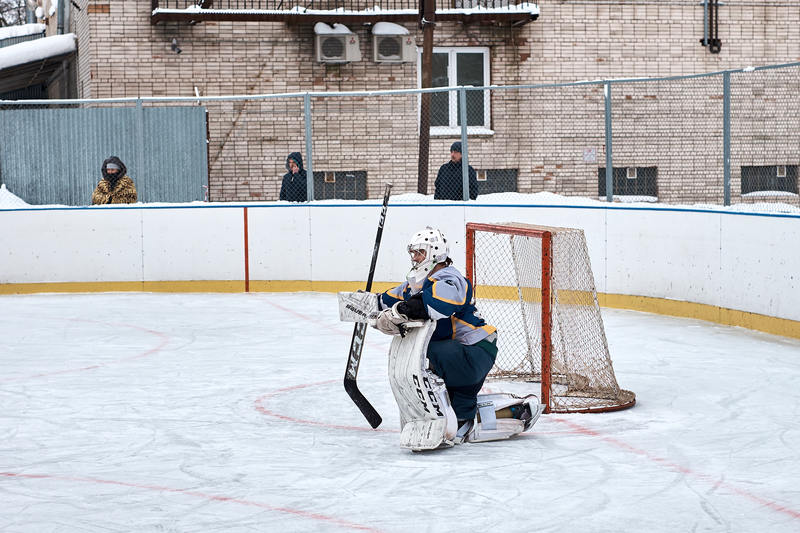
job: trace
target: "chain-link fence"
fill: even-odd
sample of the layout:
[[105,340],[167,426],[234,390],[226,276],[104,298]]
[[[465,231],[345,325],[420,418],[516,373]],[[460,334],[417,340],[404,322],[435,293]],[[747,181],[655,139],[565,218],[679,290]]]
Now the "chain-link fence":
[[[800,63],[735,70],[692,76],[651,79],[607,80],[541,85],[472,87],[485,78],[466,55],[455,59],[458,74],[445,80],[434,77],[432,89],[326,93],[305,93],[226,97],[0,101],[0,128],[11,123],[7,117],[49,114],[51,118],[18,119],[0,149],[0,180],[30,203],[72,203],[89,195],[69,193],[76,181],[54,168],[98,176],[99,165],[108,154],[128,154],[128,168],[151,192],[139,195],[142,201],[176,201],[163,193],[165,182],[177,180],[197,189],[190,197],[214,201],[248,201],[379,198],[385,182],[392,182],[397,193],[419,194],[418,201],[486,199],[489,194],[546,192],[601,200],[723,205],[772,202],[776,207],[799,206],[797,177],[800,153]],[[84,125],[94,137],[91,146],[78,143],[81,135],[53,137],[45,125],[59,119],[54,112],[64,108],[81,110],[103,108],[203,107],[206,124],[193,123],[188,134],[177,136],[169,118],[144,133],[134,114]],[[419,110],[427,92],[430,99],[430,120],[425,121]],[[286,160],[297,152],[303,163],[294,169]],[[166,160],[178,163],[167,172],[158,172]],[[205,158],[204,164],[193,166],[188,158]],[[38,145],[39,153],[32,157],[29,146]],[[43,182],[52,192],[42,196]]]

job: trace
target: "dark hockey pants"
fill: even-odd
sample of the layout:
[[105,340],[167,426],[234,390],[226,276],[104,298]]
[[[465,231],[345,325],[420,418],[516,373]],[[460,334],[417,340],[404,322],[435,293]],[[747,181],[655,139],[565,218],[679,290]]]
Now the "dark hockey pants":
[[486,377],[494,364],[495,355],[489,352],[478,345],[464,345],[455,340],[450,339],[439,341],[433,341],[429,343],[427,354],[430,364],[431,370],[444,380],[456,415],[459,420],[471,419],[475,417],[477,409],[477,397]]

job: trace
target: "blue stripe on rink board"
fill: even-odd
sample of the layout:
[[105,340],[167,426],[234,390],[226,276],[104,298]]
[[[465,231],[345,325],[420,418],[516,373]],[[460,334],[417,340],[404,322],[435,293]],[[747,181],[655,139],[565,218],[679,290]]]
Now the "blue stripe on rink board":
[[[800,214],[778,213],[759,213],[695,208],[659,207],[638,207],[544,204],[473,204],[437,202],[438,203],[392,204],[392,208],[423,207],[461,207],[476,208],[480,207],[499,208],[548,209],[573,209],[633,211],[676,212],[703,213],[725,215],[759,217],[788,218],[800,219]],[[335,204],[312,204],[286,205],[270,203],[260,204],[249,203],[245,204],[183,205],[156,205],[102,206],[74,206],[7,208],[0,208],[0,212],[31,211],[62,211],[95,209],[93,210],[128,209],[193,209],[268,208],[346,208],[381,207],[381,203]]]

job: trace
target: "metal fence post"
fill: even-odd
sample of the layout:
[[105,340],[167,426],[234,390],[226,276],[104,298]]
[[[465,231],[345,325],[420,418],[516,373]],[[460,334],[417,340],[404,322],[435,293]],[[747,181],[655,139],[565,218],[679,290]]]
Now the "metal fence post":
[[[134,176],[137,174],[141,176],[148,176],[153,174],[150,168],[150,164],[145,162],[144,149],[145,136],[144,129],[144,115],[142,101],[139,97],[136,101],[135,120],[136,134],[137,138],[136,147],[136,168],[135,173],[130,174]],[[162,198],[151,198],[146,189],[139,192],[138,197],[138,201],[162,201]]]
[[313,166],[312,137],[311,106],[310,95],[307,91],[304,96],[304,110],[305,132],[306,165],[307,179],[307,200],[310,201],[314,199],[314,187]]
[[606,151],[605,158],[606,170],[605,174],[606,182],[606,200],[613,203],[613,167],[612,144],[612,125],[611,116],[612,112],[611,95],[611,83],[607,81],[604,84],[605,112],[605,143]]
[[729,206],[731,201],[730,182],[730,144],[731,140],[730,109],[730,72],[723,72],[723,168],[724,172],[723,177],[724,205]]
[[462,199],[467,202],[470,198],[469,183],[469,162],[468,151],[467,128],[466,93],[466,89],[462,86],[459,90],[461,132],[462,154]]

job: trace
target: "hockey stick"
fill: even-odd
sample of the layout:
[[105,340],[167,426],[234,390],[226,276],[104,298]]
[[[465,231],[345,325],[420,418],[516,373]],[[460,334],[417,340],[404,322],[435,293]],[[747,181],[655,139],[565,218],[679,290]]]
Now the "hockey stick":
[[[344,380],[344,388],[352,400],[360,410],[373,429],[377,427],[382,423],[382,418],[357,387],[357,377],[367,324],[363,323],[355,323]],[[386,184],[382,207],[366,287],[366,293],[371,291],[374,274],[390,196],[391,184]]]

